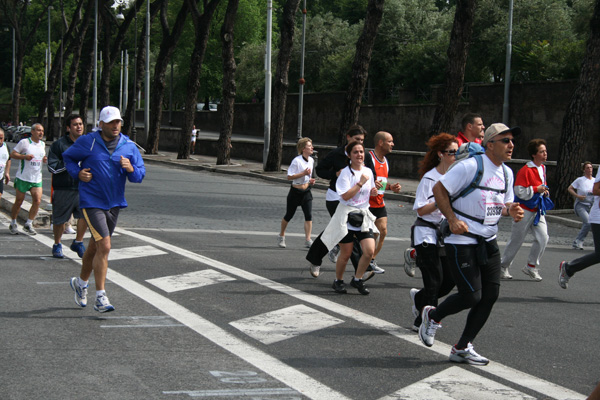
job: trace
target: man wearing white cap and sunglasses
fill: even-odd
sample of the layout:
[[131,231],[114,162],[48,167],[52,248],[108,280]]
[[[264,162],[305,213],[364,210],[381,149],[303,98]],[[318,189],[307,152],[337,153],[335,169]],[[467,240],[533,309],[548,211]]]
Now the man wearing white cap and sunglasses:
[[[449,296],[437,307],[425,306],[422,311],[422,323],[419,330],[419,337],[426,346],[433,346],[436,331],[445,317],[470,309],[462,335],[452,348],[449,358],[452,362],[465,363],[473,365],[487,365],[489,360],[475,352],[472,343],[485,324],[499,295],[501,264],[500,252],[496,240],[498,222],[501,216],[511,216],[515,222],[523,219],[523,211],[518,203],[513,203],[513,172],[503,164],[512,158],[514,136],[520,134],[520,127],[509,128],[503,124],[497,123],[490,126],[485,132],[483,142],[486,154],[473,156],[458,162],[437,182],[433,189],[437,206],[447,219],[451,233],[445,240],[445,249],[450,271],[458,289],[457,293]],[[472,191],[462,192],[466,188],[471,186],[478,171],[481,171],[481,178]],[[482,168],[477,167],[480,160]]]
[[82,307],[87,306],[87,295],[88,281],[93,271],[95,280],[96,290],[95,310],[101,312],[113,311],[114,307],[110,303],[105,291],[105,283],[108,266],[108,257],[111,247],[111,236],[116,226],[119,210],[127,206],[124,194],[126,181],[140,183],[146,174],[143,161],[136,144],[120,132],[122,121],[119,109],[110,105],[101,110],[99,120],[100,130],[95,131],[81,137],[68,149],[62,154],[68,172],[74,179],[79,179],[80,207],[92,235],[86,251],[83,257],[80,276],[71,278],[70,284],[75,293],[75,303]]

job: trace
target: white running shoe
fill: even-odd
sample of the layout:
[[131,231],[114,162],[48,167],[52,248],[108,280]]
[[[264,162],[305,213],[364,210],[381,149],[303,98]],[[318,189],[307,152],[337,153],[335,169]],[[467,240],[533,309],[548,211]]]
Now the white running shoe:
[[103,295],[96,298],[96,302],[93,309],[101,313],[113,311],[116,309],[110,304],[110,302],[107,296]]
[[566,266],[567,262],[566,261],[562,261],[559,266],[559,271],[558,282],[561,288],[566,289],[568,288],[568,283],[570,278],[567,273],[566,270]]
[[501,273],[500,278],[503,279],[508,280],[513,279],[513,277],[509,272],[508,268],[501,267]]
[[67,234],[75,234],[76,232],[72,227],[71,225],[68,225],[65,229],[64,233]]
[[573,243],[572,248],[578,250],[584,250],[583,245],[583,243],[584,242],[575,240]]
[[419,337],[426,346],[430,347],[434,344],[434,340],[437,329],[441,328],[443,326],[429,317],[430,310],[434,310],[436,308],[432,306],[425,306],[422,311],[422,322],[419,328]]
[[37,233],[36,231],[31,224],[25,224],[23,228],[24,232],[25,232],[30,235],[36,235]]
[[70,281],[70,285],[72,289],[73,289],[75,293],[74,297],[75,303],[81,307],[86,307],[87,303],[87,291],[88,285],[84,286],[86,287],[82,287],[78,284],[78,280],[77,277],[72,277]]
[[281,248],[286,248],[285,236],[279,236],[278,234],[278,246]]
[[330,262],[334,263],[334,265],[337,261],[338,256],[340,251],[340,249],[339,245],[336,245],[334,248],[329,251],[328,255]]
[[542,278],[539,273],[537,268],[526,265],[522,270],[523,273],[529,276],[532,280],[537,281],[537,282],[542,281]]
[[11,234],[16,235],[19,233],[18,230],[18,226],[15,222],[15,224],[11,223],[9,226],[9,230]]
[[314,265],[315,264],[310,264],[310,273],[313,277],[317,278],[320,274],[320,266]]
[[404,254],[404,258],[405,262],[404,267],[405,273],[410,277],[414,277],[415,275],[416,255],[416,251],[414,248],[410,247],[405,250]]
[[449,358],[450,361],[460,363],[466,363],[472,365],[478,365],[483,366],[488,364],[489,360],[475,352],[472,344],[468,342],[467,348],[460,350],[453,346]]
[[419,313],[415,303],[415,298],[416,294],[420,291],[418,290],[420,289],[412,288],[409,293],[412,303],[412,312],[415,318],[418,317]]
[[311,238],[310,240],[306,240],[305,242],[305,246],[306,248],[310,248],[312,246],[313,242],[313,241]]

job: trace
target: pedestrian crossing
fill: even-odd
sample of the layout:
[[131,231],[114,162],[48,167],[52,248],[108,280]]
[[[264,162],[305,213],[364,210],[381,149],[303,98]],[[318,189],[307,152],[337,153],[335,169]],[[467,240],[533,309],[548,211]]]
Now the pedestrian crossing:
[[[348,321],[359,322],[388,333],[398,338],[420,346],[417,336],[403,328],[319,297],[305,293],[232,266],[200,255],[167,243],[119,228],[118,233],[143,241],[143,245],[111,250],[111,260],[158,256],[173,253],[200,262],[204,268],[196,271],[147,279],[147,283],[160,291],[153,291],[109,269],[108,279],[158,308],[170,317],[168,321],[190,327],[200,334],[221,345],[220,339],[227,343],[226,349],[244,359],[252,360],[255,366],[296,390],[307,395],[307,388],[311,388],[309,398],[338,398],[339,393],[321,384],[315,386],[315,381],[254,348],[251,341],[257,341],[266,346],[333,328]],[[461,366],[452,366],[387,395],[381,399],[463,399],[467,398],[504,399],[534,399],[530,395],[489,378],[496,377],[542,394],[544,398],[583,399],[583,395],[531,376],[521,379],[525,374],[493,362],[483,370],[485,377]],[[218,327],[165,298],[160,292],[171,293],[189,290],[201,290],[209,286],[224,284],[241,278],[284,293],[299,300],[299,304],[280,308],[228,322],[230,325],[248,337],[248,343],[237,341]],[[450,346],[437,342],[434,347],[423,351],[434,351],[445,355],[449,354]],[[52,246],[52,239],[38,233],[34,238],[48,247]],[[117,325],[125,327],[141,323],[135,321]],[[312,306],[318,304],[319,309]]]

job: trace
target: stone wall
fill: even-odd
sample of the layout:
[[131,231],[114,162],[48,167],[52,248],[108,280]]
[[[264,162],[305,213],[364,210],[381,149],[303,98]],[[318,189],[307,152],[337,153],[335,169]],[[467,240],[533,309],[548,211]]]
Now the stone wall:
[[[575,85],[574,81],[546,82],[512,83],[510,90],[510,126],[521,126],[523,132],[522,137],[517,139],[515,157],[527,159],[526,144],[533,138],[544,138],[548,141],[549,160],[557,160],[562,122],[566,108]],[[359,123],[372,135],[379,130],[387,130],[393,134],[397,150],[422,152],[426,150],[427,131],[432,119],[435,108],[433,104],[410,104],[408,105],[368,105],[361,107]],[[317,143],[336,145],[338,125],[341,118],[344,98],[344,93],[326,93],[312,94],[304,94],[303,113],[303,136],[307,136]],[[458,132],[461,115],[470,110],[482,114],[486,125],[501,121],[502,117],[503,96],[504,86],[500,84],[470,84],[468,88],[469,94],[469,103],[460,103],[455,122],[456,127],[451,133]],[[264,104],[245,104],[236,104],[234,126],[234,133],[262,137],[264,133]],[[586,117],[588,139],[583,157],[595,162],[600,149],[600,106],[596,105],[594,112]],[[298,99],[297,94],[289,94],[287,103],[284,139],[295,140],[297,135],[298,115],[297,107]],[[220,112],[203,111],[196,114],[196,126],[203,130],[220,131]],[[179,113],[173,112],[173,125],[177,126],[181,116],[174,116]],[[367,137],[366,146],[372,146],[372,139]],[[170,145],[161,140],[161,147]]]

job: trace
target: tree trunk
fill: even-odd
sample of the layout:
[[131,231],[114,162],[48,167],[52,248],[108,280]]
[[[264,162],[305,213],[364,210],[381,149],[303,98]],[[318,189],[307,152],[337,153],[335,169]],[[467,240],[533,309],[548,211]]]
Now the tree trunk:
[[234,109],[234,105],[236,93],[236,88],[235,73],[237,68],[234,56],[234,24],[239,2],[239,0],[229,0],[221,32],[223,69],[221,112],[221,127],[220,134],[217,145],[217,165],[230,164],[231,142],[231,136],[233,127]]
[[368,0],[367,13],[364,24],[363,31],[356,45],[356,52],[352,68],[352,75],[350,85],[346,93],[345,101],[340,126],[338,133],[338,145],[342,144],[345,138],[346,132],[350,126],[357,124],[358,122],[362,97],[368,78],[368,71],[373,48],[382,17],[383,11],[384,0]]
[[279,171],[281,167],[285,115],[287,95],[289,87],[289,70],[295,30],[295,15],[298,10],[300,0],[287,0],[284,7],[281,24],[280,38],[280,46],[277,59],[276,73],[274,83],[272,107],[272,130],[267,161],[265,165],[265,171]]
[[93,73],[94,51],[94,45],[93,28],[84,42],[82,63],[81,64],[81,68],[78,73],[78,77],[80,82],[79,99],[79,114],[83,120],[84,126],[87,129],[88,122],[93,128],[97,121],[87,121],[88,104]]
[[[94,0],[88,0],[86,5],[84,17],[81,23],[79,31],[75,34],[73,46],[73,56],[69,70],[69,73],[67,83],[67,93],[65,101],[65,115],[67,116],[71,115],[74,107],[74,100],[77,80],[77,76],[80,64],[84,42],[90,23],[94,8]],[[61,127],[61,131],[65,132],[66,126]],[[63,119],[63,125],[66,123]],[[85,123],[85,119],[83,119],[84,125]]]
[[191,132],[194,122],[197,94],[200,87],[200,78],[202,65],[207,46],[210,29],[210,22],[217,6],[220,0],[212,0],[205,2],[202,15],[199,11],[194,0],[185,0],[190,8],[195,30],[195,43],[191,58],[191,68],[188,79],[187,90],[185,98],[185,107],[182,131],[179,142],[177,159],[185,159],[189,158],[190,145],[191,139]]
[[174,50],[182,34],[188,12],[188,3],[184,1],[178,14],[174,24],[173,31],[169,34],[167,2],[163,3],[161,11],[161,25],[163,29],[163,38],[155,66],[154,80],[152,85],[150,109],[154,111],[150,115],[150,126],[146,146],[146,150],[147,154],[157,154],[160,134],[160,130],[162,118],[162,107],[166,82],[165,78],[167,69]]
[[[109,3],[104,3],[99,11],[104,28],[103,51],[103,65],[102,72],[99,83],[98,96],[99,94],[98,105],[100,109],[110,104],[110,76],[116,62],[120,57],[121,48],[129,27],[136,17],[135,13],[147,0],[136,0],[136,5],[127,12],[124,20],[118,25],[118,30],[112,40],[112,30],[115,26],[114,17]],[[157,14],[162,5],[167,0],[155,0],[150,6],[150,18],[151,22]]]
[[[73,50],[73,33],[80,21],[81,15],[80,11],[83,5],[84,0],[79,0],[73,14],[73,18],[67,30],[61,38],[61,45],[59,45],[53,58],[55,60],[48,75],[47,82],[47,89],[38,108],[38,121],[44,120],[44,113],[46,113],[46,136],[47,140],[53,140],[55,132],[53,118],[54,114],[50,112],[50,108],[55,108],[50,104],[54,102],[56,90],[59,83],[63,68],[59,60],[63,60],[69,56]],[[63,20],[67,21],[64,14],[64,9],[62,9],[63,16]]]
[[463,90],[464,76],[468,54],[473,28],[473,23],[476,6],[476,0],[457,0],[455,17],[447,53],[448,58],[445,75],[445,85],[441,94],[437,100],[437,104],[432,123],[429,129],[429,136],[444,132],[450,132],[453,126],[454,119]]
[[[587,134],[585,119],[592,111],[600,96],[600,0],[596,0],[594,11],[590,24],[591,30],[578,82],[568,106],[563,120],[557,164],[557,174],[552,185],[555,205],[559,208],[572,208],[572,197],[568,194],[567,189],[574,179],[581,175],[581,167],[585,141]],[[598,127],[594,127],[593,135],[599,134]]]
[[[12,111],[12,121],[15,126],[19,125],[20,119],[20,95],[22,86],[23,76],[24,55],[29,44],[35,36],[36,32],[40,25],[42,20],[47,15],[48,5],[40,10],[37,16],[33,16],[28,13],[30,2],[26,1],[0,1],[3,16],[14,30],[16,53],[14,56],[15,62],[15,78],[13,94]],[[26,34],[23,30],[25,26],[31,26],[30,31]]]

